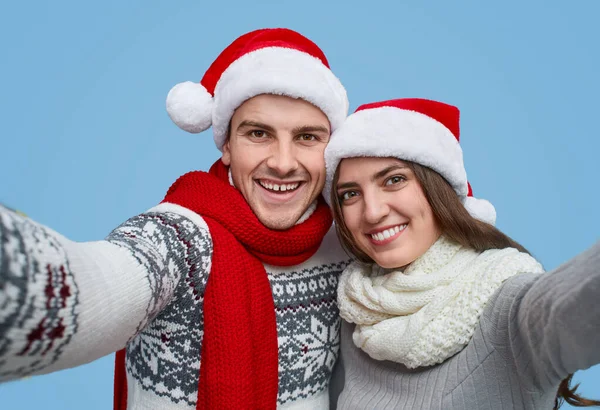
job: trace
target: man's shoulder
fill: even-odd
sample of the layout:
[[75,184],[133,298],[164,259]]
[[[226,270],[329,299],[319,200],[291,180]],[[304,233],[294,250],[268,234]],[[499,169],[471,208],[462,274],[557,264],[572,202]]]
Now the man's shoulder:
[[203,217],[197,213],[180,205],[164,202],[148,210],[147,213],[159,213],[175,215],[182,217],[188,220],[194,224],[198,228],[203,231],[209,234],[209,229],[207,224]]
[[[342,270],[347,266],[352,258],[343,250],[336,233],[335,225],[333,224],[323,238],[318,250],[313,256],[301,264],[292,269],[297,269],[320,267],[326,267],[335,270]],[[192,224],[195,230],[199,229],[204,237],[206,237],[212,243],[209,227],[203,217],[195,212],[184,207],[176,204],[164,202],[146,211],[145,215],[162,215],[168,219],[178,219],[178,225],[183,221],[187,224]],[[284,270],[289,270],[289,267]]]
[[350,257],[343,249],[337,236],[335,226],[333,224],[325,236],[317,252],[307,262],[314,265],[318,264],[329,265],[333,267],[337,267],[343,270],[350,261]]
[[[198,215],[180,206],[167,203],[163,203],[150,209],[143,213],[129,219],[112,231],[106,238],[108,242],[130,251],[136,258],[148,265],[148,269],[152,271],[158,266],[164,265],[165,260],[173,260],[179,265],[184,258],[189,258],[192,253],[199,257],[206,258],[212,255],[213,244],[206,222]],[[149,266],[153,264],[157,266]]]

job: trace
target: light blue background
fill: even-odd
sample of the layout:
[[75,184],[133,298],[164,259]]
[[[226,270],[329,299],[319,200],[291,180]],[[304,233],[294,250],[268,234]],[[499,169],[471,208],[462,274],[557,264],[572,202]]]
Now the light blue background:
[[[493,201],[498,212],[498,226],[530,249],[550,270],[599,240],[600,229],[598,184],[600,67],[600,4],[599,0],[470,2],[368,1],[364,2],[304,1],[121,1],[107,0],[99,2],[65,1],[11,1],[0,5],[0,202],[16,208],[74,240],[100,240],[122,221],[158,203],[177,176],[192,169],[207,169],[218,156],[210,132],[191,136],[172,125],[164,109],[166,92],[179,81],[198,80],[218,53],[238,35],[263,26],[288,26],[314,39],[328,55],[332,68],[348,88],[352,109],[362,103],[398,97],[422,97],[440,99],[462,108],[462,141],[467,169],[476,196]],[[111,409],[113,356],[76,369],[0,385],[0,409]],[[584,393],[600,399],[600,366],[576,375]]]

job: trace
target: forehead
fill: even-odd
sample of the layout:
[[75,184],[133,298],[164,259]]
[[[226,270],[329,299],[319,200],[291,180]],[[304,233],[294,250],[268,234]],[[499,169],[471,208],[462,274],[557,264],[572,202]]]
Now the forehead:
[[400,159],[388,157],[356,157],[354,158],[345,158],[340,163],[339,182],[359,182],[365,180],[370,180],[376,174],[387,168],[394,166],[403,167],[407,167],[406,163]]
[[301,125],[320,125],[330,129],[328,118],[319,108],[304,100],[280,95],[264,94],[249,99],[237,108],[232,118],[232,125],[248,120],[258,121],[274,127],[288,127],[292,128]]

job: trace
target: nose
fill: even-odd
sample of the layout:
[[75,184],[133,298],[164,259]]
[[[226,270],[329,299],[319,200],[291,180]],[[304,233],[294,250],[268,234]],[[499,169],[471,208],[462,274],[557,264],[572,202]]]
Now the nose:
[[267,166],[276,172],[279,177],[285,177],[293,173],[297,170],[299,165],[297,157],[297,153],[293,143],[293,141],[279,141],[275,144],[273,144],[272,150],[267,161]]
[[363,192],[364,199],[364,220],[369,224],[376,224],[380,222],[389,214],[390,210],[389,206],[385,200],[384,196],[377,192],[372,191],[370,192]]

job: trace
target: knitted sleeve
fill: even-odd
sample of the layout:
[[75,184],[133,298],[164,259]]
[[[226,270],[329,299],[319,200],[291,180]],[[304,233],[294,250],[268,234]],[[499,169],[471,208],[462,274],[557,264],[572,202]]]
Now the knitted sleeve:
[[103,241],[78,243],[69,240],[54,231],[0,205],[0,381],[12,380],[33,374],[45,373],[86,363],[122,348],[148,325],[174,297],[183,276],[190,275],[192,266],[195,275],[206,277],[210,268],[211,241],[207,229],[176,213],[150,211],[129,220],[115,230]]
[[526,285],[515,291],[511,302],[498,305],[500,310],[505,310],[506,332],[504,339],[509,338],[510,360],[514,360],[519,370],[522,383],[538,388],[547,389],[555,388],[567,375],[600,363],[600,302],[600,242],[589,249],[551,272],[538,276],[534,281],[525,277],[522,282]]

